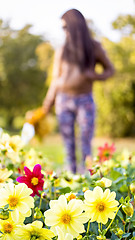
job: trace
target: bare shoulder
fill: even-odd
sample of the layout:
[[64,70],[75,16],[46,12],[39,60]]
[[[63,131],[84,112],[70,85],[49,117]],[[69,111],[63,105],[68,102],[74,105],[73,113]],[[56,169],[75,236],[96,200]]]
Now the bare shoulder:
[[61,46],[55,50],[55,58],[57,59],[61,59],[61,58],[63,51],[63,46]]

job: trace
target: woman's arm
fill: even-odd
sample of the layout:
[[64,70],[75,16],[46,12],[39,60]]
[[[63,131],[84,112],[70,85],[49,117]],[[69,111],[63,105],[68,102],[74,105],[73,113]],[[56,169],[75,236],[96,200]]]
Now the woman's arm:
[[62,47],[61,49],[57,50],[55,54],[54,60],[53,73],[53,79],[47,93],[43,102],[44,112],[46,115],[49,112],[51,108],[54,103],[57,91],[57,81],[60,76],[61,68],[61,61]]
[[96,43],[96,50],[95,48],[96,54],[96,63],[97,63],[101,64],[103,68],[103,72],[101,74],[97,74],[96,72],[95,81],[96,79],[99,80],[105,80],[113,75],[115,71],[114,68],[113,64],[110,61],[105,51],[102,47],[100,43]]

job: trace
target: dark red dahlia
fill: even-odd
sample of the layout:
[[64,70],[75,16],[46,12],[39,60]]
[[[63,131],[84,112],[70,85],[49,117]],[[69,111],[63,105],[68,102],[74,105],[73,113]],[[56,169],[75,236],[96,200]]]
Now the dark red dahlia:
[[36,164],[33,169],[33,171],[29,171],[31,170],[29,168],[25,166],[24,169],[25,175],[23,176],[18,177],[16,180],[17,181],[20,183],[24,183],[30,188],[33,190],[33,193],[30,195],[34,197],[36,195],[40,196],[39,191],[38,193],[39,189],[41,192],[43,189],[44,179],[43,181],[44,176],[41,172],[41,166],[40,164]]

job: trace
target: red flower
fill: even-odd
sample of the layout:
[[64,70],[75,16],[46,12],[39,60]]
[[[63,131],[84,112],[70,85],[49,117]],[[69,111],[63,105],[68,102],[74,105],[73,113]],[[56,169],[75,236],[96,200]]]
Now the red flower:
[[91,176],[92,175],[96,173],[95,169],[90,168],[89,171]]
[[110,147],[108,144],[109,143],[105,143],[103,147],[99,147],[98,150],[99,150],[98,155],[100,163],[101,162],[111,159],[114,152],[115,152],[115,147],[113,143]]
[[20,183],[24,183],[30,188],[33,190],[33,193],[30,195],[34,197],[36,195],[40,196],[39,192],[37,191],[41,190],[42,192],[43,188],[44,181],[43,179],[44,175],[42,174],[41,173],[41,166],[40,164],[36,164],[34,167],[32,172],[31,173],[30,169],[25,166],[24,169],[25,175],[23,176],[18,177],[16,180],[17,181]]

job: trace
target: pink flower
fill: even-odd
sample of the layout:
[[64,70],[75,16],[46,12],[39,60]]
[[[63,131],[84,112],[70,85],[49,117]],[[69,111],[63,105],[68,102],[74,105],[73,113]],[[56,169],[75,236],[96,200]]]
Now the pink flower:
[[114,151],[115,153],[115,147],[113,143],[110,147],[108,144],[109,143],[105,143],[103,147],[99,147],[98,150],[99,150],[98,155],[100,163],[101,162],[108,160],[112,158]]
[[33,193],[30,195],[34,197],[36,195],[40,196],[39,192],[37,191],[41,190],[42,192],[43,188],[44,181],[43,179],[44,175],[41,172],[41,166],[40,164],[36,164],[33,169],[33,171],[29,171],[31,170],[25,166],[24,169],[25,175],[23,176],[18,177],[16,180],[17,181],[20,183],[24,183],[30,188],[33,190]]

